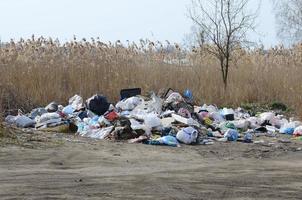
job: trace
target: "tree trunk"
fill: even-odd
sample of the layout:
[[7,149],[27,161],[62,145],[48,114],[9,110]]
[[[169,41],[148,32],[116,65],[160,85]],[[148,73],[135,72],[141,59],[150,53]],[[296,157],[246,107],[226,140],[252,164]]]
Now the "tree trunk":
[[226,58],[225,72],[224,75],[225,75],[224,82],[224,89],[227,90],[228,80],[229,65],[229,58]]
[[224,88],[226,88],[225,79],[225,69],[224,62],[224,58],[221,57],[220,60],[221,73],[224,86]]
[[221,65],[222,78],[224,86],[224,90],[228,89],[227,88],[228,71],[226,65],[225,66],[223,62]]

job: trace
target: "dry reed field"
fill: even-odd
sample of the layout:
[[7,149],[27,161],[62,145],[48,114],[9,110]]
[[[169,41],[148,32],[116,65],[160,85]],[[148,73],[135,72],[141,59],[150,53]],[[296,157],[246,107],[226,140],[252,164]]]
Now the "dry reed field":
[[33,37],[27,40],[13,41],[2,45],[0,49],[0,107],[2,114],[6,111],[21,108],[27,111],[34,107],[44,105],[54,100],[60,103],[66,103],[69,97],[78,94],[86,98],[96,93],[105,94],[113,103],[119,99],[119,92],[121,88],[141,87],[145,93],[149,91],[157,91],[162,88],[172,88],[181,92],[187,88],[191,89],[197,102],[202,103],[233,106],[238,106],[244,103],[269,103],[275,101],[283,102],[295,110],[298,115],[302,116],[302,83],[302,45],[297,45],[289,49],[283,48],[282,46],[267,50],[260,49],[244,50],[235,53],[236,62],[232,62],[228,88],[224,91],[219,64],[213,57],[202,50],[187,51],[176,45],[171,44],[167,41],[163,43],[143,40],[139,43],[122,44],[118,41],[114,43],[103,43],[98,39],[84,40],[74,40],[62,44],[57,40]]

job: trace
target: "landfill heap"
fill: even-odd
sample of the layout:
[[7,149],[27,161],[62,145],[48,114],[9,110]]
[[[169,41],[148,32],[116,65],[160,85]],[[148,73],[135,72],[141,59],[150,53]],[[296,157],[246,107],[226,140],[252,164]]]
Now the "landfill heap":
[[22,128],[31,128],[44,131],[73,133],[85,137],[118,141],[127,141],[131,143],[142,143],[152,145],[165,145],[177,147],[181,144],[201,144],[208,145],[217,142],[228,142],[226,141],[238,142],[253,143],[254,138],[262,134],[272,137],[278,134],[286,134],[302,139],[302,125],[301,121],[287,120],[283,115],[279,115],[273,112],[265,112],[252,117],[248,112],[241,108],[234,109],[228,108],[219,109],[213,105],[194,106],[193,97],[191,90],[186,90],[183,95],[170,89],[161,95],[152,94],[149,98],[139,95],[131,96],[120,101],[115,105],[109,103],[106,97],[101,95],[95,95],[88,99],[84,102],[82,97],[75,95],[69,99],[69,104],[65,107],[54,102],[51,103],[44,108],[37,108],[26,114],[19,113],[17,116],[8,115],[5,119],[6,123]]

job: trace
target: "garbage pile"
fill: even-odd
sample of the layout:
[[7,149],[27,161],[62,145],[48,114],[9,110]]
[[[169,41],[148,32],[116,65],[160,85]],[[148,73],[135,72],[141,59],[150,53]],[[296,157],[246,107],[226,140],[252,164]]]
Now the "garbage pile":
[[15,125],[21,128],[32,128],[39,130],[53,132],[74,133],[81,136],[97,139],[103,139],[117,141],[128,141],[131,143],[142,143],[150,145],[166,145],[174,147],[178,147],[182,144],[198,144],[209,145],[215,142],[236,142],[253,143],[256,136],[263,135],[273,137],[279,134],[285,134],[302,139],[302,125],[301,121],[287,120],[283,115],[279,115],[273,112],[266,112],[253,116],[248,112],[241,108],[234,109],[230,108],[219,109],[216,105],[208,105],[198,106],[194,105],[193,96],[192,91],[186,90],[182,95],[170,89],[160,95],[153,94],[149,97],[142,96],[132,90],[124,90],[121,96],[121,100],[116,105],[110,104],[105,96],[101,95],[95,95],[85,101],[78,94],[70,98],[68,105],[63,106],[53,102],[45,107],[33,109],[30,113],[24,115],[20,113],[16,116],[9,115],[5,118],[6,123]]

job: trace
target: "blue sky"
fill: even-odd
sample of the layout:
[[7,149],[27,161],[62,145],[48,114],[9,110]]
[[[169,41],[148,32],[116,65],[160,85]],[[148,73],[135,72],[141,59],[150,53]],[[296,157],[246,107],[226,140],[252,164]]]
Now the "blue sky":
[[[185,35],[189,33],[192,25],[191,21],[186,16],[187,7],[190,5],[190,0],[84,0],[0,0],[0,36],[2,41],[7,41],[11,38],[18,39],[21,37],[27,38],[34,34],[38,36],[42,35],[58,38],[62,41],[70,40],[75,35],[79,38],[85,37],[87,38],[99,36],[103,41],[115,41],[119,39],[123,41],[127,40],[136,41],[142,38],[148,38],[152,40],[168,40],[174,42],[182,42]],[[276,37],[274,17],[270,0],[263,0],[261,11],[259,16],[257,33],[251,34],[251,39],[256,41],[260,40],[268,47],[277,43],[278,41]],[[257,6],[257,0],[251,0],[251,9]]]

